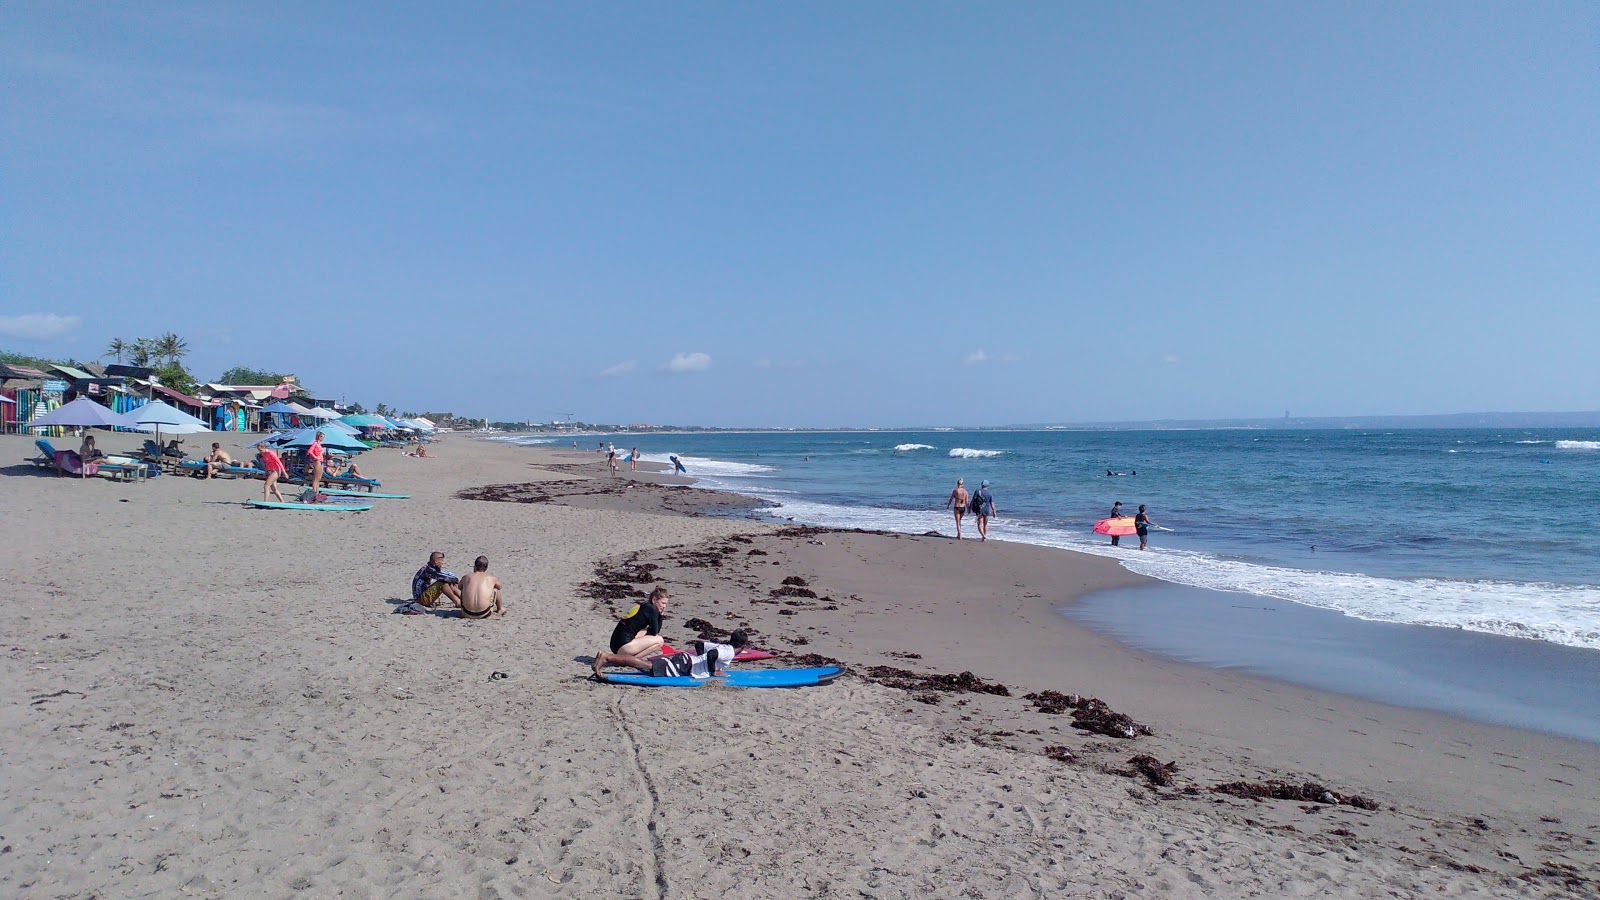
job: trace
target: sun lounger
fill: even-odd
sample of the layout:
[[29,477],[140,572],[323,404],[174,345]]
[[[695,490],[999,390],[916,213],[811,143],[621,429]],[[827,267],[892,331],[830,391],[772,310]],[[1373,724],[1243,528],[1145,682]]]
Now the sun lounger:
[[370,492],[376,487],[382,486],[378,479],[360,478],[348,476],[335,476],[324,474],[322,482],[326,484],[340,485],[352,488],[363,489]]
[[38,467],[51,468],[55,466],[54,457],[57,452],[48,440],[41,438],[35,440],[35,444],[41,455],[37,457],[29,458],[28,461]]
[[57,450],[54,455],[54,462],[58,478],[63,473],[82,477],[98,475],[99,464],[95,462],[84,463],[78,453],[73,450]]

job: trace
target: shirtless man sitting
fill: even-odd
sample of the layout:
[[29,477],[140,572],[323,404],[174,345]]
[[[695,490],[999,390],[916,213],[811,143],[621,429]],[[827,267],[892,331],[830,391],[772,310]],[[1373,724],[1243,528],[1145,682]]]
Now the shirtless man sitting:
[[473,571],[461,579],[459,584],[461,617],[469,619],[485,619],[494,614],[504,615],[500,581],[488,572],[488,557],[479,555],[474,562]]
[[213,442],[210,454],[204,458],[205,464],[205,479],[210,480],[216,471],[229,467],[233,462],[230,455],[220,447],[220,443]]

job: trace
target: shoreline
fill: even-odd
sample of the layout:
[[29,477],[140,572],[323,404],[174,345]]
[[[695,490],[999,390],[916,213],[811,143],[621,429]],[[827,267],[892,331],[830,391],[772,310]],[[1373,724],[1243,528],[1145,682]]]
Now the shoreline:
[[[242,509],[260,482],[67,483],[4,466],[5,536],[20,575],[0,719],[15,786],[0,809],[0,832],[14,851],[0,858],[0,883],[16,896],[245,891],[677,896],[688,890],[915,896],[955,892],[1231,896],[1253,893],[1550,896],[1594,890],[1598,749],[1588,744],[1389,707],[1136,652],[1061,617],[1058,602],[1094,588],[1139,583],[1110,560],[1019,545],[796,529],[698,512],[701,491],[669,484],[602,491],[604,460],[447,437],[428,461],[373,452],[362,468],[413,498],[342,517]],[[637,689],[590,683],[580,660],[610,633],[608,604],[583,589],[627,561],[659,564],[651,580],[673,589],[668,639],[693,637],[685,623],[751,624],[771,649],[844,658],[856,674],[824,687],[791,691]],[[391,614],[428,549],[446,549],[451,567],[482,552],[507,587],[508,616],[485,622]],[[1156,733],[1129,741],[1084,733],[1020,696],[1046,690],[1097,696]],[[1316,780],[1382,808],[1241,799],[1212,787],[1270,780]],[[1115,775],[1138,753],[1179,764],[1171,786]],[[536,484],[546,499],[523,503],[457,499],[488,484]],[[1010,696],[973,691],[925,677],[966,672]],[[771,593],[795,576],[817,597]],[[6,438],[0,452],[19,459],[31,444]]]

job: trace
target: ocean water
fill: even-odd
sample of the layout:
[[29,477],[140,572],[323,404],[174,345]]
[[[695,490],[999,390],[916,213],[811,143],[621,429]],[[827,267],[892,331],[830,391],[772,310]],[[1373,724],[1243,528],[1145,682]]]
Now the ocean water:
[[[591,449],[601,437],[659,463],[676,453],[702,485],[764,498],[776,504],[766,515],[817,525],[953,534],[953,521],[943,506],[958,477],[971,489],[988,479],[1000,511],[990,536],[1117,557],[1130,570],[1178,584],[1280,599],[1377,621],[1451,627],[1600,650],[1600,432],[1582,429],[1355,431],[1278,430],[757,433],[589,436],[578,443]],[[1151,551],[1112,547],[1090,529],[1119,499],[1130,514],[1143,502],[1154,521],[1175,531],[1151,533]],[[511,438],[512,442],[549,443],[548,438]],[[1137,474],[1107,478],[1107,470]]]

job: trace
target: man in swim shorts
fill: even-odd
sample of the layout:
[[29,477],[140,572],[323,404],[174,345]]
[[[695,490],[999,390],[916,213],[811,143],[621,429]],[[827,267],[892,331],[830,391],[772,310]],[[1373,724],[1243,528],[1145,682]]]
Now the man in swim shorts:
[[[1118,518],[1123,516],[1122,505],[1121,501],[1115,501],[1110,513],[1109,518]],[[1110,541],[1111,546],[1119,546],[1120,536],[1116,535],[1112,535]]]
[[488,572],[488,561],[486,556],[478,556],[474,563],[473,571],[461,579],[459,586],[461,617],[471,619],[486,619],[495,614],[504,615],[500,581]]
[[415,573],[412,584],[413,601],[425,607],[433,608],[441,596],[449,598],[454,606],[461,607],[461,592],[458,586],[460,578],[454,574],[442,568],[445,558],[443,552],[435,551],[430,555],[429,562]]
[[232,463],[230,455],[220,447],[220,443],[214,442],[211,446],[211,451],[204,459],[205,465],[205,479],[210,480],[215,472],[229,467]]

